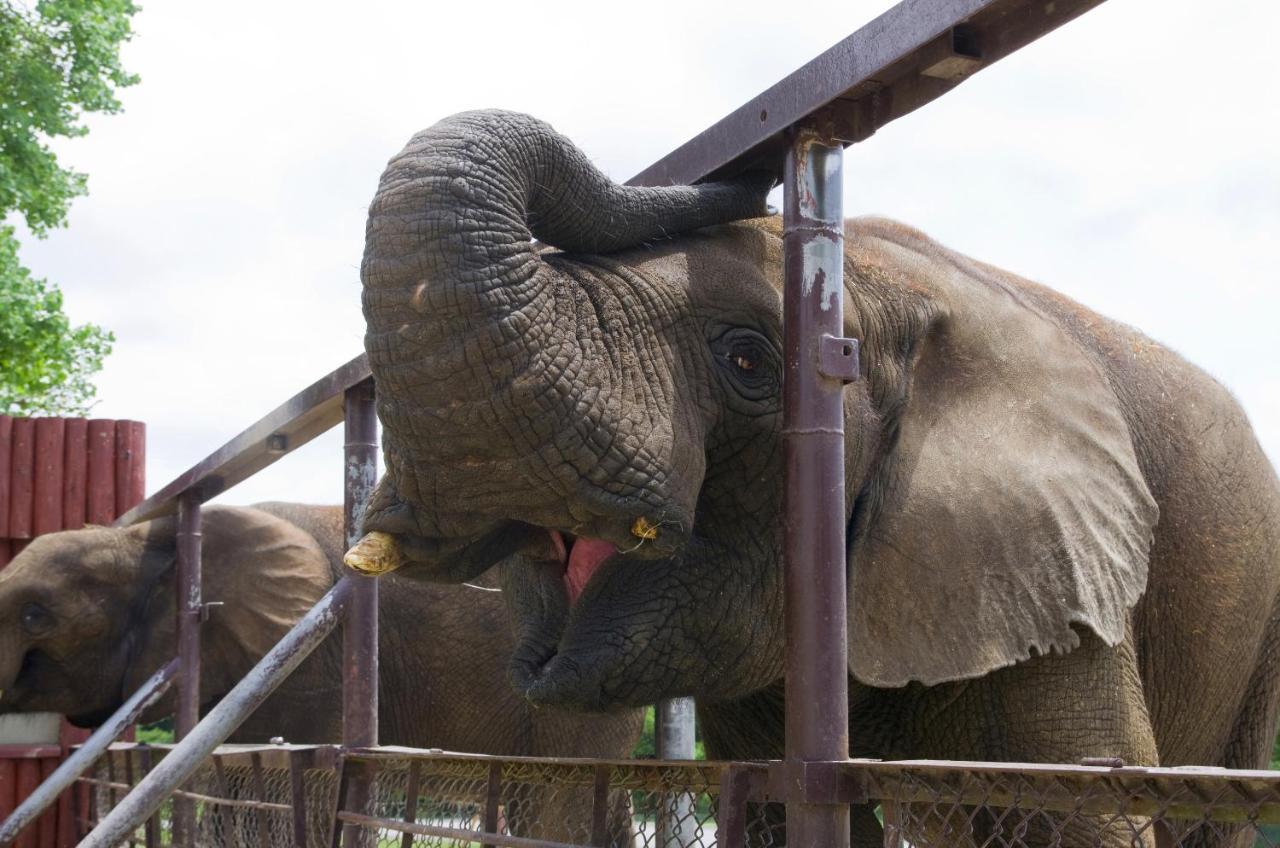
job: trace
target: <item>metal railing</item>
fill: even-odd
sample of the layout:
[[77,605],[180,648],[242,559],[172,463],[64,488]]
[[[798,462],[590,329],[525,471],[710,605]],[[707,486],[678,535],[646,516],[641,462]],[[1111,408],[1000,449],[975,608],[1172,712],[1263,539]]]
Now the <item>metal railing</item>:
[[[155,764],[158,749],[116,746],[95,765],[95,828],[84,844],[109,846],[132,838],[170,797],[174,840],[194,843],[217,824],[222,843],[281,844],[284,825],[262,818],[292,816],[288,839],[295,845],[318,844],[304,772],[327,784],[333,800],[326,838],[335,844],[633,845],[845,845],[873,814],[885,845],[1193,845],[1234,839],[1280,819],[1280,781],[1266,773],[1210,773],[1163,769],[849,761],[846,667],[842,387],[859,374],[856,341],[840,337],[842,252],[841,161],[842,149],[948,91],[966,78],[1102,2],[1097,0],[905,0],[635,177],[631,185],[685,184],[760,168],[782,175],[784,185],[785,337],[784,417],[788,702],[785,759],[776,763],[605,762],[447,755],[376,747],[376,581],[348,577],[202,722],[192,727],[193,646],[198,646],[198,505],[346,418],[348,542],[373,474],[372,384],[361,356],[291,400],[120,519],[125,524],[179,511],[186,588],[179,662],[183,740]],[[282,667],[334,626],[347,609],[343,749],[331,755],[336,771],[285,764],[268,780],[265,750],[249,753],[248,777],[229,790],[230,749],[215,747],[282,675]]]
[[[782,845],[786,842],[784,809],[789,793],[784,763],[576,760],[481,756],[391,748],[344,750],[334,746],[223,746],[204,762],[177,796],[201,806],[196,831],[200,844],[316,848],[332,845],[336,827],[353,829],[371,845],[401,848],[416,846],[642,846],[646,848],[696,848]],[[974,846],[1110,848],[1114,846],[1280,845],[1280,773],[1252,771],[911,761],[891,762],[849,760],[832,772],[831,796],[880,823],[885,848]],[[171,747],[121,744],[97,759],[86,782],[93,788],[90,821],[106,816]],[[156,846],[173,826],[171,809],[141,825],[133,836]],[[364,799],[352,802],[349,776],[358,769],[368,781]]]

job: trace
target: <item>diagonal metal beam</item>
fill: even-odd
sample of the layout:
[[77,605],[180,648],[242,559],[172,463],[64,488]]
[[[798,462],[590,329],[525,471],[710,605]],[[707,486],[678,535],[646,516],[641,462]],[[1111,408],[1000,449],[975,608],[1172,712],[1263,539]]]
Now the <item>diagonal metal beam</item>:
[[939,97],[973,74],[1104,2],[1100,0],[904,0],[631,179],[631,185],[689,184],[753,169],[772,170],[779,174],[787,147],[786,132],[797,123],[816,120],[827,122],[830,134],[848,144],[863,140],[883,125]]

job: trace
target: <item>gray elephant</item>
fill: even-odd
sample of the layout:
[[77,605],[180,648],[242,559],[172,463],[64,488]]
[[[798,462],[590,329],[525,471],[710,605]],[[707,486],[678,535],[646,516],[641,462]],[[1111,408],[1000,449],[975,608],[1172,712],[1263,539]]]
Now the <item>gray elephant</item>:
[[[92,726],[105,718],[174,652],[174,521],[170,517],[124,529],[90,528],[38,537],[0,573],[0,712],[52,711],[67,714],[76,725]],[[463,586],[428,585],[401,579],[381,586],[379,723],[381,743],[490,754],[622,758],[629,755],[642,730],[643,712],[626,709],[607,716],[587,716],[532,705],[506,683],[506,664],[515,642],[501,593]],[[201,696],[207,708],[218,701],[341,576],[342,518],[341,508],[265,502],[252,508],[209,506],[203,512],[203,596],[217,603],[202,630]],[[235,742],[264,742],[276,735],[303,744],[341,740],[342,635],[331,635],[232,737]],[[561,793],[558,809],[505,811],[512,829],[526,836],[565,837],[583,822],[571,793]],[[143,717],[151,722],[173,712],[172,692]],[[614,830],[624,833],[630,821],[615,815]]]
[[[515,551],[502,576],[520,627],[512,674],[534,703],[596,710],[694,694],[710,754],[734,758],[777,757],[782,749],[781,395],[781,241],[777,220],[726,223],[764,214],[768,175],[689,187],[634,189],[613,186],[571,144],[540,121],[507,112],[468,112],[417,134],[387,167],[370,208],[362,273],[367,352],[378,384],[388,472],[372,498],[350,566],[438,581],[465,580]],[[863,375],[845,391],[851,731],[854,756],[1075,763],[1085,757],[1118,757],[1131,764],[1266,766],[1277,719],[1280,510],[1277,479],[1239,406],[1219,384],[1159,344],[1044,287],[958,254],[895,222],[857,218],[846,224],[844,335],[862,340]],[[857,845],[880,844],[880,826],[866,807],[853,810]]]

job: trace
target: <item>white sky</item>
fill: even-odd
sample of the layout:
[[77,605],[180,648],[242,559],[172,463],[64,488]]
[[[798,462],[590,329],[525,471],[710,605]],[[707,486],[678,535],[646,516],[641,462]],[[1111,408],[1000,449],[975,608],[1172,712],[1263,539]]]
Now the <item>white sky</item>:
[[[90,196],[75,201],[68,228],[23,249],[26,264],[63,286],[73,320],[98,322],[117,332],[116,350],[102,375],[96,416],[138,418],[148,423],[148,491],[153,491],[289,396],[361,350],[358,274],[366,206],[385,161],[417,130],[455,111],[488,106],[522,110],[548,120],[584,148],[607,173],[622,181],[890,6],[886,0],[682,3],[333,3],[144,0],[124,62],[143,82],[123,93],[124,114],[92,119],[90,136],[57,145],[64,162],[90,174]],[[903,219],[964,252],[1040,280],[1170,345],[1217,376],[1241,398],[1272,458],[1280,458],[1280,297],[1276,267],[1280,209],[1280,73],[1273,55],[1280,5],[1272,0],[1113,0],[977,76],[939,101],[881,131],[846,155],[846,213],[880,213]],[[240,503],[269,498],[336,502],[340,497],[340,432],[336,430],[221,498]]]

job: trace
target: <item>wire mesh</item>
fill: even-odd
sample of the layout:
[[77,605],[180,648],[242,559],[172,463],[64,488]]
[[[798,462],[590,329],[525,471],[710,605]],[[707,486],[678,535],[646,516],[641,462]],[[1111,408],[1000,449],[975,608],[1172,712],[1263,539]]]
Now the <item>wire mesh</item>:
[[[633,846],[637,848],[701,848],[714,845],[765,848],[786,845],[784,797],[790,786],[777,764],[632,761],[620,762],[489,757],[398,749],[340,752],[335,748],[223,746],[133,837],[131,845],[169,845],[174,803],[194,804],[197,845],[243,847],[332,845],[335,823],[344,828],[342,844],[351,848],[472,848],[483,846]],[[1280,773],[1202,769],[1152,769],[974,763],[852,761],[839,767],[839,785],[803,789],[837,794],[837,801],[853,803],[854,846],[895,848],[1118,848],[1280,847]],[[83,778],[90,791],[87,825],[102,819],[163,753],[143,746],[117,745]]]
[[865,781],[868,803],[877,804],[886,846],[960,846],[1012,848],[1048,846],[1139,846],[1143,848],[1280,846],[1280,773],[1197,769],[1098,768],[940,763],[916,766],[886,763],[856,769]]
[[404,759],[347,757],[343,768],[349,775],[361,768],[373,771],[367,778],[373,788],[366,804],[352,804],[346,796],[339,802],[343,819],[364,829],[362,845],[405,848],[491,844],[536,844],[657,848],[692,848],[715,845],[719,768],[691,764],[687,766],[651,762],[611,763],[456,757],[446,755]]

